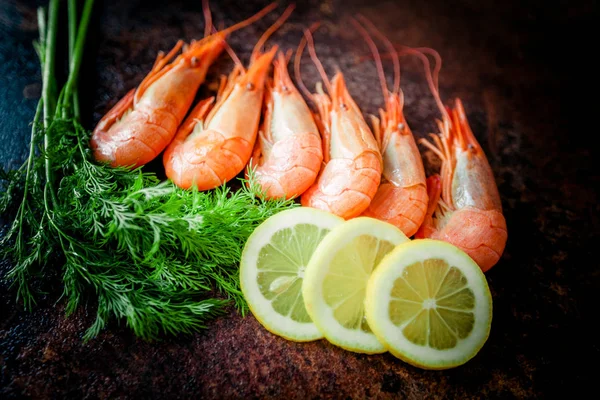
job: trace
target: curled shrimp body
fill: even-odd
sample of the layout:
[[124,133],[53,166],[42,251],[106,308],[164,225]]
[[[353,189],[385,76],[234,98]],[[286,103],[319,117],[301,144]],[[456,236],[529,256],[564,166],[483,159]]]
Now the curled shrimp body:
[[245,73],[237,65],[227,79],[223,78],[215,106],[211,109],[212,98],[199,103],[179,130],[174,140],[166,149],[163,159],[166,175],[178,186],[186,189],[196,185],[198,190],[212,189],[234,178],[247,164],[255,144],[263,99],[265,77],[277,49],[276,47],[267,53],[260,55]]
[[[323,140],[324,164],[316,181],[301,197],[301,205],[321,209],[347,219],[360,215],[368,206],[376,192],[380,182],[382,169],[382,159],[377,143],[360,110],[348,92],[342,73],[337,72],[330,83],[315,52],[310,30],[306,30],[305,35],[311,57],[328,89],[329,95],[325,94],[321,84],[317,84],[317,94],[310,95],[318,109],[318,123]],[[299,63],[304,44],[304,40],[299,47],[296,56],[296,71],[299,84],[301,81],[299,70]],[[302,83],[303,90],[307,91]]]
[[317,93],[314,97],[318,104],[325,140],[324,155],[325,165],[315,183],[301,197],[301,205],[322,209],[347,219],[360,215],[368,206],[372,200],[380,183],[382,168],[382,159],[376,142],[358,107],[348,93],[342,74],[338,72],[331,81],[332,95],[331,99],[318,87]]
[[265,81],[277,49],[274,45],[269,52],[262,53],[260,49],[269,36],[284,22],[293,10],[291,5],[262,36],[256,45],[252,54],[249,68],[246,71],[232,51],[236,61],[236,65],[228,77],[222,78],[215,106],[210,110],[211,98],[199,103],[179,130],[175,138],[165,151],[163,159],[166,175],[178,186],[186,189],[193,186],[200,190],[209,190],[221,185],[230,180],[242,171],[249,161],[256,141],[263,102]]
[[357,18],[379,37],[391,51],[394,63],[394,88],[392,92],[388,91],[387,85],[379,52],[369,33],[355,20],[351,20],[365,39],[374,56],[385,102],[385,111],[380,109],[380,120],[372,115],[373,129],[383,157],[383,171],[380,185],[373,199],[363,215],[376,218],[390,223],[396,226],[409,237],[415,234],[424,220],[427,209],[428,199],[425,174],[421,156],[413,135],[404,117],[403,110],[403,95],[400,89],[400,66],[398,55],[389,40],[365,17],[358,14]]
[[442,132],[439,136],[433,135],[434,145],[429,142],[422,142],[442,159],[441,176],[430,177],[427,182],[430,195],[428,215],[416,236],[421,238],[425,237],[447,241],[465,251],[480,267],[485,272],[497,263],[503,253],[507,239],[507,229],[499,194],[490,165],[482,149],[471,130],[461,101],[457,98],[455,108],[450,110],[451,116],[439,125]]
[[420,154],[411,131],[406,122],[402,113],[402,101],[399,95],[390,95],[386,102],[386,111],[380,111],[381,117],[381,122],[374,117],[374,130],[383,132],[383,136],[375,135],[383,138],[380,142],[383,161],[383,171],[380,185],[372,201],[363,215],[373,217],[390,223],[396,226],[409,237],[415,234],[421,225],[426,215],[428,201],[425,174]]
[[174,62],[167,66],[167,62],[182,45],[180,42],[166,57],[159,55],[153,69],[138,88],[131,91],[122,99],[100,120],[92,135],[91,144],[96,160],[109,163],[113,166],[129,166],[136,167],[146,164],[157,156],[168,145],[192,103],[198,87],[204,80],[208,67],[216,58],[224,47],[220,38],[216,37],[212,40],[193,43]]
[[[185,46],[181,40],[167,55],[159,54],[152,69],[137,88],[133,89],[112,108],[99,122],[92,135],[91,144],[96,160],[109,163],[113,166],[137,167],[146,164],[160,154],[171,141],[192,103],[199,87],[204,81],[208,69],[225,48],[225,39],[228,34],[257,20],[273,9],[276,4],[272,4],[252,17],[229,28],[208,36],[201,40]],[[170,63],[182,46],[184,51]]]
[[302,194],[314,183],[319,172],[323,159],[321,138],[311,112],[303,98],[292,82],[287,70],[287,61],[282,52],[274,62],[274,75],[273,84],[268,86],[266,100],[266,107],[263,126],[253,159],[256,163],[255,175],[258,183],[264,190],[268,198],[292,198]]

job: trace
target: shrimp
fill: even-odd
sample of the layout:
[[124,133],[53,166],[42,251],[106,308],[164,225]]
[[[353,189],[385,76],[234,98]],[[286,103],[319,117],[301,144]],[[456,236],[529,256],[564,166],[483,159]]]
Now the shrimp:
[[[329,95],[324,93],[321,83],[317,84],[317,93],[310,96],[318,107],[318,121],[323,139],[324,165],[316,181],[301,197],[301,205],[318,208],[348,219],[358,216],[368,207],[374,196],[380,183],[382,168],[382,158],[377,143],[360,110],[348,92],[342,72],[337,72],[330,83],[321,64],[316,55],[310,29],[304,31],[310,54],[327,88]],[[298,66],[304,45],[304,39],[296,52],[296,63]],[[297,81],[301,82],[300,74]]]
[[359,15],[360,20],[384,42],[393,55],[394,69],[394,90],[389,93],[380,57],[376,46],[369,34],[356,20],[351,20],[365,38],[374,56],[385,102],[386,110],[379,109],[381,120],[372,115],[373,129],[383,157],[383,171],[380,185],[371,203],[362,215],[376,218],[390,223],[396,226],[409,237],[415,234],[425,218],[428,201],[425,173],[420,153],[412,133],[403,115],[403,95],[400,89],[400,66],[398,56],[390,42],[375,27],[368,19]]
[[302,194],[315,182],[323,160],[322,144],[320,135],[312,114],[302,96],[292,82],[287,69],[287,60],[283,53],[279,53],[278,57],[274,62],[274,81],[272,85],[268,85],[266,96],[266,106],[262,131],[259,132],[259,137],[253,158],[257,160],[255,174],[258,184],[264,189],[267,198],[293,198]]
[[427,179],[430,196],[428,214],[416,237],[437,239],[449,242],[466,252],[479,266],[485,272],[496,264],[504,251],[507,239],[507,229],[499,193],[492,170],[483,150],[476,139],[468,123],[463,105],[460,99],[456,99],[455,108],[447,111],[452,114],[439,123],[441,135],[432,135],[433,143],[423,140],[422,143],[442,159],[441,176],[435,175]]
[[167,148],[163,156],[163,162],[166,174],[177,186],[186,189],[195,187],[199,190],[209,190],[221,185],[230,180],[242,171],[249,161],[256,140],[263,101],[265,80],[278,46],[273,46],[269,52],[262,53],[260,49],[269,36],[287,19],[292,9],[291,5],[274,24],[267,30],[256,44],[251,57],[250,65],[247,72],[234,54],[236,65],[228,77],[223,76],[214,107],[210,107],[214,99],[210,98],[200,102],[190,114],[177,133],[174,140]]
[[[271,4],[253,16],[224,30],[208,35],[210,31],[210,14],[207,3],[203,3],[207,21],[205,38],[187,45],[180,40],[166,56],[160,51],[151,71],[143,80],[138,87],[130,91],[100,120],[92,135],[91,144],[96,161],[107,162],[112,166],[139,167],[149,162],[159,155],[171,141],[192,103],[199,87],[204,81],[208,69],[225,48],[226,44],[225,39],[231,32],[247,26],[261,18],[276,7],[276,3]],[[176,53],[183,48],[183,52],[171,62]]]

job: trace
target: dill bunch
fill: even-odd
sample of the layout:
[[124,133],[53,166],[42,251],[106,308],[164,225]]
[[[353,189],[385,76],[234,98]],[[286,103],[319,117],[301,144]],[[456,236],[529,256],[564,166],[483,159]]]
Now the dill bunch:
[[[7,172],[0,170],[0,184],[4,190],[0,197],[0,213],[13,221],[0,242],[0,253],[13,264],[6,277],[14,286],[26,309],[34,307],[36,296],[33,283],[46,279],[51,269],[60,268],[67,315],[91,299],[96,305],[96,319],[84,335],[85,340],[95,337],[111,319],[125,322],[137,336],[148,339],[159,338],[161,334],[187,333],[205,327],[209,320],[223,313],[225,306],[232,303],[244,314],[247,309],[239,286],[238,265],[244,243],[256,226],[275,213],[297,205],[294,201],[267,201],[256,183],[252,171],[236,192],[224,185],[212,191],[182,190],[168,181],[161,182],[154,174],[138,169],[112,168],[94,161],[89,145],[90,133],[80,125],[76,85],[93,0],[87,0],[78,20],[75,0],[69,0],[69,32],[70,72],[67,81],[57,97],[53,70],[59,0],[51,0],[47,20],[45,10],[39,10],[40,39],[35,45],[43,70],[43,91],[32,125],[29,157],[20,169]],[[225,298],[214,298],[216,291]]]

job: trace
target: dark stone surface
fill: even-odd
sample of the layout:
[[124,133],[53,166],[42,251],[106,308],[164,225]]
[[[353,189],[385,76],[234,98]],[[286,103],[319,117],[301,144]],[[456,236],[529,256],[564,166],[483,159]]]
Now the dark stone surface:
[[[372,356],[349,353],[322,341],[305,344],[292,343],[266,332],[251,315],[243,318],[234,311],[212,323],[209,330],[152,344],[137,339],[124,327],[115,324],[86,345],[80,341],[94,314],[83,309],[67,320],[58,290],[41,299],[35,311],[25,313],[8,286],[0,285],[0,398],[9,398],[339,398],[542,398],[565,394],[574,399],[592,385],[599,368],[583,365],[600,357],[598,338],[591,324],[598,313],[599,270],[595,249],[599,235],[597,148],[588,143],[589,133],[595,134],[591,95],[595,64],[589,62],[592,35],[597,29],[596,2],[486,1],[463,0],[450,4],[440,1],[335,1],[300,3],[287,24],[271,40],[286,49],[298,45],[300,29],[321,18],[329,28],[315,34],[317,50],[330,74],[338,67],[346,74],[350,90],[365,113],[374,112],[382,100],[373,63],[359,61],[368,51],[346,18],[358,11],[375,21],[394,42],[437,48],[444,60],[440,84],[443,99],[463,98],[472,127],[489,157],[501,193],[509,234],[507,248],[500,262],[487,275],[494,301],[492,332],[482,351],[466,365],[452,370],[433,372],[416,369],[387,354]],[[157,51],[168,49],[180,38],[188,40],[202,36],[203,20],[199,1],[171,1],[153,5],[143,1],[97,1],[88,42],[80,91],[85,123],[89,128],[150,69]],[[0,6],[0,160],[4,166],[18,166],[26,154],[30,124],[40,88],[39,69],[30,42],[36,38],[35,1],[1,1]],[[407,120],[418,137],[434,129],[436,110],[416,62],[406,61],[403,73]],[[228,25],[257,11],[265,2],[212,1],[215,19]],[[274,16],[231,36],[230,44],[246,61],[253,45]],[[211,69],[210,80],[227,71],[231,64],[225,57]],[[306,56],[303,66],[304,79],[313,86],[317,76]]]

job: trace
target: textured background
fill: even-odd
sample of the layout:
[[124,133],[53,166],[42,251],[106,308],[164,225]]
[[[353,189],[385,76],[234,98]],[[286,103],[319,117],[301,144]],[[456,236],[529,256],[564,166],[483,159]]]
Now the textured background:
[[[588,96],[596,70],[587,63],[597,16],[596,2],[494,1],[378,1],[301,1],[287,24],[270,41],[288,49],[297,46],[302,28],[319,19],[328,27],[315,34],[316,48],[330,75],[339,67],[346,75],[351,92],[365,113],[374,112],[382,101],[374,65],[359,59],[369,51],[348,23],[347,17],[359,11],[374,21],[394,42],[436,48],[445,60],[440,82],[442,99],[463,98],[472,127],[490,159],[501,195],[510,236],[503,258],[487,275],[494,301],[492,332],[482,351],[466,365],[452,370],[433,372],[413,368],[388,354],[369,356],[349,353],[322,341],[305,344],[290,343],[265,331],[250,314],[244,319],[233,310],[198,334],[149,343],[135,339],[126,328],[114,323],[95,340],[82,345],[82,334],[93,318],[93,306],[65,320],[63,304],[55,291],[42,299],[34,312],[24,312],[6,283],[0,283],[0,397],[65,398],[155,397],[284,398],[541,398],[562,393],[581,394],[596,374],[581,361],[598,359],[600,353],[591,318],[597,316],[598,264],[593,257],[599,232],[598,171],[592,161],[599,153],[586,141],[598,129],[589,122],[595,114]],[[158,50],[170,49],[177,39],[201,38],[204,24],[199,0],[162,2],[153,6],[146,1],[97,1],[90,30],[80,87],[84,123],[90,130],[102,115],[147,73]],[[30,43],[36,38],[35,1],[0,1],[0,161],[4,167],[18,167],[26,155],[30,123],[40,91],[39,67]],[[416,136],[423,136],[433,129],[437,112],[417,62],[404,62],[402,86],[406,97],[405,115]],[[253,14],[267,2],[212,1],[214,19],[227,25]],[[257,38],[276,16],[272,15],[231,37],[230,44],[246,62]],[[311,88],[316,80],[316,72],[305,55],[302,74]],[[232,64],[224,57],[211,69],[209,80],[228,70]]]

